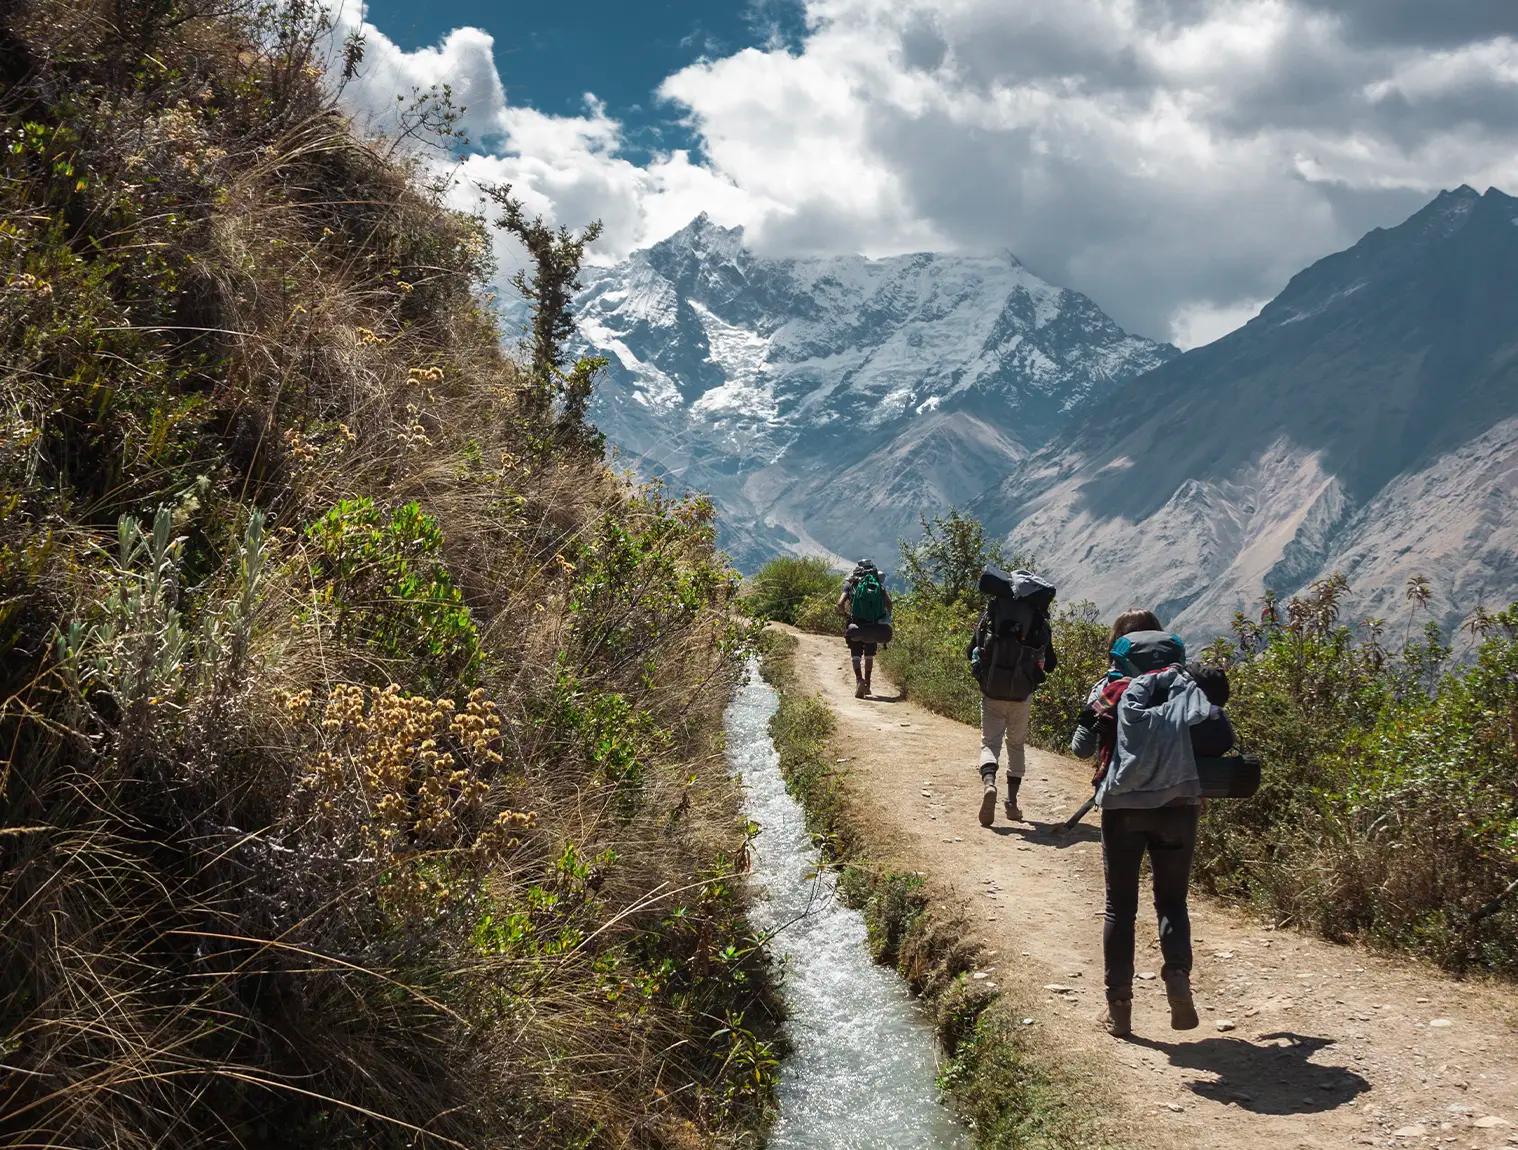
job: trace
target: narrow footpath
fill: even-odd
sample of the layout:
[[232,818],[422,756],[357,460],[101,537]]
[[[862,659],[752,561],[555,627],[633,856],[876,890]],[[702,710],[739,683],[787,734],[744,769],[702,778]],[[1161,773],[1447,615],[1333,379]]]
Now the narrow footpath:
[[1026,821],[1009,825],[998,806],[996,826],[978,825],[977,731],[895,697],[895,688],[877,670],[876,699],[855,700],[845,647],[839,639],[792,632],[799,642],[795,666],[801,685],[822,695],[837,717],[837,747],[854,807],[884,854],[901,867],[921,872],[935,895],[957,901],[991,958],[984,973],[1024,1002],[1047,1048],[1096,1072],[1132,1109],[1125,1122],[1148,1146],[1309,1148],[1457,1146],[1485,1150],[1518,1145],[1518,992],[1503,986],[1456,981],[1411,960],[1388,958],[1272,927],[1202,899],[1194,899],[1195,989],[1203,1027],[1185,1034],[1169,1030],[1152,917],[1141,911],[1133,1040],[1118,1041],[1102,1033],[1101,862],[1094,815],[1073,835],[1056,834],[1055,828],[1089,795],[1087,764],[1031,748],[1021,802]]

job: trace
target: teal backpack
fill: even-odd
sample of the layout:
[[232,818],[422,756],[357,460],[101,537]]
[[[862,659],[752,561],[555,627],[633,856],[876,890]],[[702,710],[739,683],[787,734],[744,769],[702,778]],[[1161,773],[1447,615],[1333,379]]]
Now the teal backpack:
[[878,623],[885,619],[887,613],[883,588],[875,572],[868,571],[860,575],[852,590],[850,598],[850,616],[854,621],[862,623]]

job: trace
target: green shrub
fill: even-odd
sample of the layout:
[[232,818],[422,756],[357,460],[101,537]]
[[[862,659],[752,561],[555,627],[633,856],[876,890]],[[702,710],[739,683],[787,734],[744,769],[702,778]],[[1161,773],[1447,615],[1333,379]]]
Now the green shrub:
[[967,608],[980,604],[979,580],[983,570],[989,563],[1001,567],[1031,565],[1020,556],[1010,564],[998,545],[987,538],[982,523],[952,508],[946,515],[934,518],[920,517],[922,536],[917,542],[900,544],[903,575],[914,597]]
[[964,723],[979,723],[980,691],[969,669],[966,650],[975,628],[979,604],[947,605],[936,598],[915,593],[896,599],[893,615],[894,638],[881,654],[881,665],[913,701]]
[[442,558],[443,535],[437,521],[412,500],[386,516],[368,496],[340,501],[307,529],[306,536],[316,549],[313,580],[322,590],[318,601],[331,610],[339,640],[356,639],[369,643],[389,659],[412,658],[420,651],[433,666],[432,681],[439,687],[452,683],[470,687],[479,669],[480,643],[472,617]]
[[841,580],[828,561],[820,558],[782,556],[767,563],[750,579],[744,595],[744,608],[755,619],[795,624],[803,607],[813,600],[828,595],[836,602]]
[[837,610],[837,590],[831,586],[828,590],[805,599],[797,610],[793,625],[802,630],[812,633],[841,635],[845,625],[844,617]]
[[1055,608],[1051,620],[1052,637],[1057,656],[1057,668],[1035,692],[1030,718],[1029,742],[1045,749],[1063,752],[1068,748],[1076,719],[1085,705],[1092,686],[1108,669],[1107,643],[1108,627],[1098,621],[1097,611],[1091,603],[1080,602]]
[[1359,934],[1384,944],[1420,952],[1453,969],[1478,966],[1518,976],[1518,904],[1518,792],[1518,610],[1486,617],[1487,633],[1468,666],[1448,671],[1424,688],[1448,649],[1437,636],[1426,635],[1393,658],[1382,649],[1374,631],[1360,638],[1308,608],[1340,593],[1325,583],[1294,605],[1296,621],[1241,631],[1243,652],[1233,647],[1231,712],[1243,746],[1261,757],[1267,768],[1260,793],[1249,802],[1212,804],[1199,848],[1197,873],[1217,892],[1253,901],[1277,916],[1339,939]]

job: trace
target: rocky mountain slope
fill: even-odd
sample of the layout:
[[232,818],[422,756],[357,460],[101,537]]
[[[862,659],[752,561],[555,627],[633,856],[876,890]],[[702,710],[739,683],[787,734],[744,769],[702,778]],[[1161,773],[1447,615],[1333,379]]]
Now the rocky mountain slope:
[[1127,334],[1084,295],[1047,284],[1013,258],[917,254],[878,260],[856,257],[770,260],[747,250],[741,230],[721,228],[703,215],[673,236],[613,267],[588,274],[578,309],[586,347],[609,357],[610,367],[598,388],[595,421],[636,468],[712,494],[721,512],[726,548],[748,569],[777,552],[894,556],[896,540],[915,533],[919,516],[975,499],[1059,431],[1086,402],[1178,354],[1173,348]]
[[1131,602],[1158,603],[1166,620],[1197,636],[1225,630],[1235,610],[1249,610],[1265,587],[1287,594],[1334,570],[1350,578],[1355,617],[1406,618],[1405,583],[1410,574],[1425,574],[1434,585],[1433,616],[1454,627],[1479,603],[1504,604],[1518,594],[1518,246],[1518,201],[1494,189],[1483,195],[1466,186],[1443,194],[1399,227],[1378,230],[1302,272],[1249,325],[1146,374],[1038,452],[975,506],[992,527],[1038,555],[1066,592],[1113,610]]

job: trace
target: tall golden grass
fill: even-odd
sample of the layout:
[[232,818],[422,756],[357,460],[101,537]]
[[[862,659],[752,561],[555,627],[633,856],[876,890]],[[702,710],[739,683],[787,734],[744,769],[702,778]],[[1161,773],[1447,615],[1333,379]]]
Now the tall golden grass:
[[[409,148],[362,138],[336,107],[327,58],[344,59],[316,7],[202,0],[21,0],[0,14],[0,932],[0,1147],[668,1146],[747,1143],[763,1120],[773,1076],[774,1004],[736,881],[748,842],[721,751],[720,713],[740,669],[745,633],[731,612],[737,582],[714,548],[711,507],[631,485],[522,401],[532,383],[505,352],[485,296],[490,250],[480,223],[448,212]],[[413,124],[449,125],[446,103],[425,93]]]

